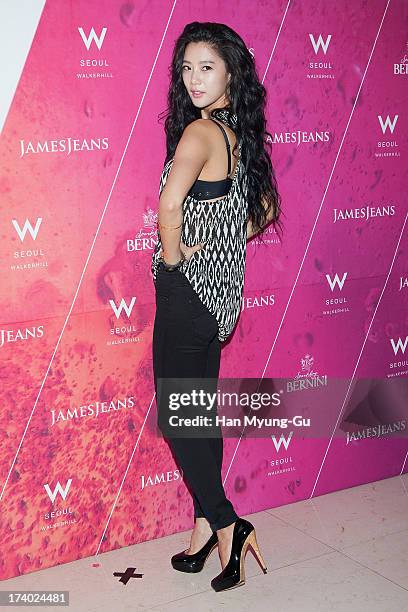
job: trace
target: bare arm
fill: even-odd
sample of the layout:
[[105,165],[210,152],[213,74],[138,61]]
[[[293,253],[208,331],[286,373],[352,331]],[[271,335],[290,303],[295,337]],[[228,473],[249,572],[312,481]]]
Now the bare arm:
[[[176,149],[172,166],[165,185],[160,196],[158,217],[160,236],[163,247],[162,254],[165,261],[170,264],[176,263],[181,257],[180,243],[181,235],[181,226],[183,218],[182,207],[183,202],[188,192],[200,173],[209,156],[210,146],[207,127],[203,119],[199,119],[186,126],[180,139]],[[174,227],[175,230],[160,225]]]

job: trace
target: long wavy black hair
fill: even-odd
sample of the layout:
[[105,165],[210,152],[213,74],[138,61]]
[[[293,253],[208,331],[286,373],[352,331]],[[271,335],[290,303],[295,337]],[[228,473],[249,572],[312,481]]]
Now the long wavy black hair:
[[[201,117],[201,110],[194,106],[189,96],[183,81],[182,67],[186,46],[191,42],[205,42],[222,58],[231,77],[227,90],[227,94],[230,104],[223,109],[235,116],[234,126],[237,142],[241,143],[241,162],[244,166],[247,184],[248,218],[256,232],[262,232],[267,223],[267,214],[272,210],[272,224],[277,231],[281,224],[281,198],[278,192],[275,173],[267,149],[272,147],[272,136],[266,129],[265,110],[267,91],[259,80],[254,60],[241,37],[227,25],[219,23],[194,21],[186,25],[182,33],[175,42],[169,74],[171,81],[167,97],[168,109],[159,115],[160,120],[165,116],[165,126],[167,150],[165,164],[173,157],[180,138],[186,126],[193,121]],[[215,108],[210,115],[217,116],[214,112]],[[264,200],[266,208],[260,203]]]

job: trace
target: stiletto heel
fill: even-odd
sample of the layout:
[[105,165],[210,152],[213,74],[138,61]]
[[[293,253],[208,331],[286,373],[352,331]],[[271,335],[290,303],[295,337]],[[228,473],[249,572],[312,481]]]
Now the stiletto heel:
[[239,517],[235,523],[232,542],[230,559],[219,575],[212,579],[211,584],[212,588],[216,591],[222,591],[238,587],[245,583],[245,571],[244,564],[245,556],[248,546],[251,546],[257,559],[261,564],[264,574],[267,574],[267,568],[259,549],[254,526],[248,521]]
[[260,552],[256,537],[256,532],[254,531],[256,530],[252,531],[248,537],[248,541],[251,546],[252,547],[255,554],[262,567],[264,575],[265,574],[267,573],[267,569],[266,564]]
[[211,553],[218,544],[218,537],[216,532],[213,533],[207,542],[200,550],[193,554],[188,554],[184,551],[176,554],[171,558],[171,563],[174,569],[184,572],[195,573],[200,572],[203,568],[207,559]]

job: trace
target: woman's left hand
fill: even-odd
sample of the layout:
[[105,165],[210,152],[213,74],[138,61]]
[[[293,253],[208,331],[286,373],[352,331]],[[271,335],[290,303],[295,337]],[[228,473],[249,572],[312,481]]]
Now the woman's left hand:
[[[187,246],[182,242],[180,242],[180,246],[179,248],[180,252],[184,257],[187,262],[195,252],[202,249],[205,245],[205,243],[199,243],[191,247]],[[168,255],[165,255],[163,249],[160,250],[160,255],[164,260],[167,265],[172,265],[178,262],[179,258],[175,261],[171,261],[171,257],[169,261]]]
[[180,249],[184,255],[187,261],[188,261],[195,252],[204,248],[205,244],[206,243],[198,243],[198,244],[191,247],[190,247],[186,245],[182,242],[180,242]]

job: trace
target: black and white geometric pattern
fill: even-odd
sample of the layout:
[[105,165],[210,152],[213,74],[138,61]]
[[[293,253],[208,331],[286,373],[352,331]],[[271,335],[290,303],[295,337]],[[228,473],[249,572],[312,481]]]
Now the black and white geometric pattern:
[[[200,299],[217,320],[219,329],[218,336],[220,341],[225,341],[233,330],[240,314],[244,282],[246,257],[247,205],[246,190],[244,181],[244,194],[240,188],[239,181],[243,171],[241,160],[241,147],[239,144],[239,156],[231,188],[226,196],[214,202],[196,199],[192,196],[187,196],[183,203],[183,221],[181,239],[188,247],[204,241],[206,246],[194,253],[188,261],[183,262],[180,270],[187,278]],[[153,252],[151,269],[155,283],[158,261],[161,246],[160,234],[157,230],[157,243]],[[159,197],[164,187],[171,169],[173,158],[164,167],[160,180]]]

